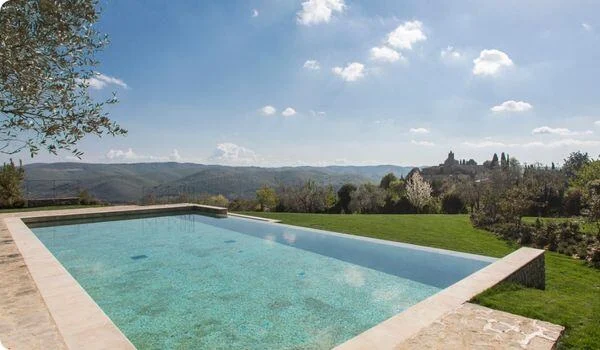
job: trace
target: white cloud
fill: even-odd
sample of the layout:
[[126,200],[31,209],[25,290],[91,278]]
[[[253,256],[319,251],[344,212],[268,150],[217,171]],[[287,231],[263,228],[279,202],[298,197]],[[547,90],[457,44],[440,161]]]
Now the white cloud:
[[344,269],[343,275],[343,279],[346,283],[352,287],[362,287],[365,283],[365,279],[364,272],[363,272],[357,268],[351,267]]
[[594,124],[599,127],[600,127],[600,120],[599,120],[594,123]]
[[589,31],[587,32],[591,32],[593,31],[593,27],[589,24],[584,22],[584,23],[581,24],[584,30]]
[[543,127],[539,127],[532,130],[532,134],[550,134],[564,136],[587,135],[593,134],[593,131],[589,130],[579,132],[575,131],[572,131],[566,128],[553,128],[546,126],[541,126]]
[[514,65],[513,61],[509,57],[507,54],[499,50],[493,49],[489,50],[483,50],[480,52],[480,56],[473,61],[474,62],[473,75],[495,75],[503,68],[510,67]]
[[538,141],[521,143],[507,143],[496,141],[487,140],[471,142],[463,142],[462,145],[472,148],[546,148],[575,147],[581,147],[600,146],[600,141],[596,140],[562,139],[550,142],[542,142]]
[[303,68],[311,70],[320,70],[320,65],[318,61],[316,60],[308,60],[304,63]]
[[326,112],[322,111],[317,111],[311,110],[310,113],[313,117],[324,117],[328,114]]
[[427,141],[421,141],[411,140],[411,143],[415,145],[430,147],[435,146],[435,144],[431,142]]
[[181,157],[177,149],[174,149],[170,156],[169,155],[169,160],[172,161],[177,162],[181,160]]
[[253,9],[252,12],[252,17],[255,18],[259,16],[259,11],[257,9]]
[[508,112],[525,112],[530,110],[534,107],[527,102],[521,101],[508,100],[499,105],[492,107],[490,110],[495,113]]
[[137,159],[138,155],[133,152],[132,148],[130,148],[126,151],[125,151],[117,149],[110,149],[108,153],[106,154],[106,158],[110,159],[111,160],[130,160]]
[[537,147],[550,148],[571,147],[575,146],[579,147],[600,146],[600,141],[596,140],[588,140],[566,139],[562,139],[555,141],[546,143],[540,142],[534,142],[526,143],[520,146],[527,147]]
[[346,7],[344,0],[307,0],[302,3],[302,10],[297,13],[297,22],[304,25],[310,25],[322,23],[328,23],[331,19],[333,12],[342,12]]
[[289,232],[284,232],[283,237],[284,240],[289,244],[294,244],[296,241],[297,237],[295,233]]
[[441,58],[445,60],[458,60],[462,58],[462,54],[452,46],[448,46],[447,48],[441,50],[440,55]]
[[286,117],[290,117],[296,114],[297,113],[293,108],[289,107],[282,111],[282,116]]
[[220,164],[239,165],[248,165],[253,164],[257,162],[258,158],[255,152],[251,150],[241,146],[231,143],[219,143],[213,153],[209,158],[210,161],[215,162]]
[[85,81],[89,87],[93,89],[100,90],[104,88],[109,85],[116,85],[126,89],[129,87],[123,80],[113,77],[108,76],[101,73],[96,73],[90,78]]
[[365,66],[363,64],[356,62],[348,64],[345,68],[339,67],[335,67],[332,69],[333,73],[339,76],[346,81],[351,82],[356,81],[364,77],[364,70]]
[[411,133],[416,134],[428,134],[430,131],[428,129],[424,128],[412,128],[408,131]]
[[263,115],[268,116],[274,115],[277,111],[276,108],[270,105],[266,105],[260,109],[260,111]]
[[395,50],[385,46],[380,47],[373,47],[370,52],[371,52],[371,59],[373,60],[385,62],[394,62],[399,60],[403,58],[401,54]]
[[413,45],[418,42],[427,40],[426,36],[423,32],[423,24],[419,21],[408,21],[398,26],[395,30],[388,34],[387,43],[394,48],[411,50]]
[[176,149],[168,156],[164,156],[142,155],[135,153],[131,147],[126,150],[116,149],[110,149],[105,156],[108,160],[116,162],[156,162],[173,161],[177,161],[181,160],[181,157]]

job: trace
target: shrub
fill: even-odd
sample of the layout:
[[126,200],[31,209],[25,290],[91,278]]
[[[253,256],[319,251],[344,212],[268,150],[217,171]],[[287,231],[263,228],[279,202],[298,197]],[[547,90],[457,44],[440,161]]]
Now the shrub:
[[86,190],[81,190],[78,195],[79,199],[79,204],[84,205],[95,205],[100,204],[100,201],[98,200],[94,197]]
[[565,215],[570,216],[577,216],[581,215],[581,212],[583,200],[583,195],[582,191],[578,188],[570,188],[565,195],[563,202],[564,211]]
[[227,208],[229,205],[229,200],[225,197],[223,195],[219,194],[219,195],[207,197],[199,201],[202,204],[212,206],[222,207]]
[[21,207],[25,205],[25,202],[22,196],[21,188],[22,182],[24,179],[24,170],[22,166],[17,167],[11,159],[9,163],[5,163],[0,171],[0,207]]
[[422,209],[420,213],[425,214],[437,214],[441,213],[442,208],[441,205],[441,201],[436,197],[432,197],[429,201]]
[[230,202],[229,206],[229,210],[234,211],[254,211],[258,209],[259,209],[259,204],[255,201],[257,200],[250,200],[241,198],[237,198]]
[[459,195],[455,193],[450,193],[444,195],[441,202],[442,212],[448,214],[458,214],[467,212],[465,203]]
[[589,246],[587,250],[587,253],[586,260],[590,266],[597,267],[595,268],[600,268],[600,242],[596,242],[596,243]]
[[260,211],[264,211],[269,210],[273,208],[277,205],[278,201],[277,195],[273,189],[265,185],[260,188],[260,189],[256,191],[256,198],[260,206]]

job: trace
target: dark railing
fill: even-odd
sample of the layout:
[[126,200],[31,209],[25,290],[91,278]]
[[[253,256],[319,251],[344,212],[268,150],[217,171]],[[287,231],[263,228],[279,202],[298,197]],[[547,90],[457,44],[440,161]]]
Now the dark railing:
[[80,193],[83,189],[79,180],[28,180],[23,181],[22,187],[23,195],[26,199],[51,199],[73,197],[78,197]]

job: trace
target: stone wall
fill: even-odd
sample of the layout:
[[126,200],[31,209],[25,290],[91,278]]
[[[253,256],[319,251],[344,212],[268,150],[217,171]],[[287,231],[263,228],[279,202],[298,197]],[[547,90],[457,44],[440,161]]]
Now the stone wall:
[[517,283],[522,285],[526,287],[535,288],[543,290],[545,289],[545,262],[544,253],[542,253],[528,263],[505,279],[505,281]]

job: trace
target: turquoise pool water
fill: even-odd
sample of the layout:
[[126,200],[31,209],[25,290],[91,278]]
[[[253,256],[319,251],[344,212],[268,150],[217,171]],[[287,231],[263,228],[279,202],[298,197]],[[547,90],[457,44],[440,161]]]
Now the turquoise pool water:
[[441,253],[434,251],[384,243],[289,226],[231,217],[226,219],[191,214],[112,221],[79,223],[32,228],[32,230],[138,349],[326,349],[337,345],[418,302],[490,263],[491,259]]

